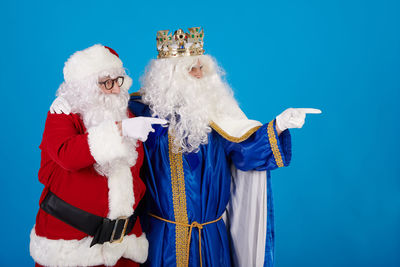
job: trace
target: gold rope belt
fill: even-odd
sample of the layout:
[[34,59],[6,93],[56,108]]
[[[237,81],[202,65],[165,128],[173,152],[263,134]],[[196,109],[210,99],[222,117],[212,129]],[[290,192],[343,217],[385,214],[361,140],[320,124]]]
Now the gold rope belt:
[[187,266],[189,263],[189,255],[190,249],[191,235],[193,227],[195,227],[199,229],[199,250],[200,262],[200,266],[202,267],[202,263],[201,244],[201,231],[203,227],[203,226],[214,223],[218,221],[222,218],[222,214],[218,219],[212,221],[206,222],[201,224],[195,221],[190,224],[189,224],[168,220],[153,214],[149,213],[149,215],[162,221],[182,226],[189,227],[189,232],[187,245],[186,256],[186,260]]

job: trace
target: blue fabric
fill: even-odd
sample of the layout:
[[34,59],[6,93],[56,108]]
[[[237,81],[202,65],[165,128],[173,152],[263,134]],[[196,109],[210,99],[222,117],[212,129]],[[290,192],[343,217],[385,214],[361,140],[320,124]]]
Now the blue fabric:
[[267,228],[266,245],[265,250],[264,267],[273,267],[274,265],[274,215],[273,200],[271,183],[271,179],[270,172],[268,172],[267,175],[267,210],[268,208],[267,217]]
[[[274,267],[274,258],[275,238],[274,219],[274,215],[273,196],[272,191],[271,176],[269,170],[267,173],[267,210],[268,208],[267,217],[267,231],[266,242],[264,263],[264,267]],[[291,158],[291,139],[290,132],[287,130],[283,131],[277,140],[279,149],[282,155],[284,166],[288,166],[290,162]],[[278,136],[276,130],[276,121],[274,121],[274,126],[275,136]]]
[[[208,136],[208,144],[200,146],[200,150],[196,153],[187,153],[183,155],[183,167],[185,179],[185,183],[187,214],[189,223],[195,221],[202,223],[214,220],[222,215],[229,200],[231,179],[230,168],[231,162],[240,170],[268,170],[268,218],[266,256],[265,263],[272,267],[273,259],[273,221],[272,192],[270,188],[270,178],[269,171],[277,167],[269,142],[266,125],[264,125],[246,140],[240,143],[234,143],[225,139],[213,130]],[[147,162],[142,169],[142,176],[146,183],[147,188],[146,197],[146,212],[152,213],[169,220],[175,221],[172,192],[168,145],[168,128],[158,125],[154,125],[155,132],[150,134],[145,144],[145,150]],[[150,244],[147,266],[176,266],[175,235],[175,225],[145,215],[142,217],[143,227]],[[203,266],[231,266],[229,243],[225,223],[221,220],[215,223],[205,226],[202,231],[202,258]],[[284,131],[279,138],[278,143],[285,166],[289,165],[290,157],[290,136],[289,131]],[[189,266],[199,266],[198,230],[194,227],[191,240]],[[149,116],[148,107],[136,101],[139,97],[132,97],[129,106],[132,112],[137,116]]]

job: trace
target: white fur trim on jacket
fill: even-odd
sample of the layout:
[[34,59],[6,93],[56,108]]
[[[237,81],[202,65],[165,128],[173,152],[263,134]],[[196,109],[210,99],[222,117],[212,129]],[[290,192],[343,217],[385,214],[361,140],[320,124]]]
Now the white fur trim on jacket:
[[109,191],[108,195],[109,199],[109,211],[108,218],[113,220],[121,216],[130,216],[134,213],[133,206],[135,203],[133,188],[133,179],[129,164],[123,161],[116,161],[111,164],[111,166],[108,177],[108,185]]
[[119,158],[127,158],[129,155],[129,147],[123,144],[123,139],[117,126],[114,121],[106,121],[96,126],[88,129],[88,141],[91,154],[99,165],[104,165],[110,162]]
[[140,237],[136,237],[134,234],[125,236],[122,242],[111,244],[107,242],[101,245],[97,244],[92,247],[89,247],[93,237],[87,237],[80,240],[67,240],[61,239],[57,240],[53,240],[43,237],[37,235],[33,227],[30,237],[30,253],[36,263],[46,266],[86,266],[105,265],[110,266],[115,265],[118,260],[122,257],[127,258],[139,263],[143,263],[146,261],[148,253],[148,241],[144,233]]
[[96,44],[84,50],[75,52],[67,61],[65,64],[63,72],[64,74],[64,79],[66,83],[79,81],[93,74],[101,72],[106,70],[113,69],[122,69],[123,67],[122,61],[115,55],[110,52],[107,48],[100,44]]
[[113,220],[121,216],[131,216],[134,212],[133,208],[135,201],[133,186],[133,179],[130,167],[136,164],[137,155],[136,146],[136,140],[121,137],[118,129],[115,123],[111,121],[106,121],[99,125],[88,129],[88,141],[91,153],[97,162],[94,166],[97,172],[108,178],[108,193],[109,211],[108,218]]

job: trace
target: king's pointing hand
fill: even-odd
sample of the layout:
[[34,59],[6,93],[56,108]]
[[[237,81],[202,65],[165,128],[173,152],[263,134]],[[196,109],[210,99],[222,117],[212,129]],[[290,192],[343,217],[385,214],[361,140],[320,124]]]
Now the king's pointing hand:
[[276,124],[277,128],[281,131],[292,128],[302,128],[305,122],[306,114],[318,114],[322,113],[322,111],[318,109],[310,108],[288,108],[279,115],[276,118]]

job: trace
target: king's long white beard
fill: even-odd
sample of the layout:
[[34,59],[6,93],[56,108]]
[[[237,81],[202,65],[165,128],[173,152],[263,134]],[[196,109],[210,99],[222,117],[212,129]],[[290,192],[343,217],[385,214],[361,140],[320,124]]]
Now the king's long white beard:
[[152,112],[152,115],[169,120],[169,128],[170,132],[174,137],[174,151],[187,152],[196,152],[201,144],[207,144],[208,140],[208,135],[211,131],[209,124],[213,117],[229,113],[229,107],[233,104],[237,105],[227,84],[221,80],[220,76],[216,73],[199,79],[195,78],[185,73],[183,74],[175,74],[173,79],[171,79],[169,86],[166,86],[165,80],[153,80],[153,82],[145,84],[141,91],[143,95],[143,101],[148,104]]

